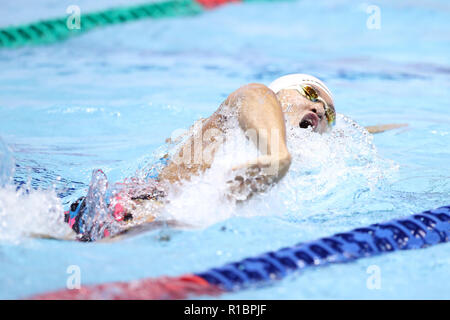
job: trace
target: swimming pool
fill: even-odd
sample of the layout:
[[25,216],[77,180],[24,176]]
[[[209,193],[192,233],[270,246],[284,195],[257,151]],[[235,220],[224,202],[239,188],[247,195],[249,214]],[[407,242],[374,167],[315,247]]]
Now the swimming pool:
[[[198,271],[302,241],[307,241],[338,232],[448,204],[450,197],[450,116],[445,111],[450,110],[449,5],[442,1],[425,2],[409,1],[398,4],[378,2],[381,12],[381,30],[371,30],[366,27],[367,14],[363,3],[297,1],[282,3],[253,3],[228,5],[195,17],[154,21],[148,20],[100,29],[55,45],[0,51],[0,135],[13,153],[2,157],[2,169],[15,158],[14,184],[39,189],[26,194],[16,193],[14,186],[0,189],[0,298],[18,298],[66,286],[68,265],[79,265],[83,284],[182,274]],[[189,127],[196,119],[210,115],[231,91],[248,82],[269,83],[278,76],[294,72],[310,73],[324,80],[334,93],[337,111],[364,125],[406,121],[410,127],[367,138],[352,126],[352,121],[340,116],[338,126],[347,136],[342,140],[313,136],[306,146],[291,144],[299,159],[283,183],[242,207],[225,206],[217,201],[217,193],[210,190],[217,177],[210,176],[190,187],[169,209],[172,216],[198,223],[201,227],[191,230],[160,229],[115,243],[79,243],[31,239],[26,234],[32,232],[58,233],[63,226],[55,219],[66,205],[86,192],[93,169],[103,168],[110,181],[118,181],[133,174],[153,159],[153,154],[176,129]],[[412,298],[450,298],[450,264],[449,243],[426,249],[396,253],[296,274],[271,286],[220,296],[229,299]],[[17,15],[20,23],[57,14],[51,1],[45,1],[38,18],[26,10]],[[381,288],[373,291],[367,287],[367,267],[377,265],[381,272]],[[318,147],[325,149],[315,158],[304,150]],[[314,159],[323,164],[332,154],[335,160],[322,166],[309,165]],[[79,1],[82,9],[89,4]]]

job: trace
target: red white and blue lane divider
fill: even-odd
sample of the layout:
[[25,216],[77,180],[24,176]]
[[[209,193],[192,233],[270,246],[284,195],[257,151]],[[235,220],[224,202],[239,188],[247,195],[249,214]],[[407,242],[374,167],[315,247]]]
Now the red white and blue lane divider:
[[300,270],[336,263],[350,262],[361,258],[374,256],[400,250],[407,250],[423,248],[450,241],[450,205],[433,210],[426,211],[406,217],[376,224],[312,241],[307,243],[302,243],[258,256],[227,264],[221,267],[211,269],[204,272],[177,277],[164,277],[153,279],[144,279],[128,282],[118,282],[95,285],[84,286],[80,289],[64,290],[41,294],[31,297],[35,299],[183,299],[208,295],[216,296],[226,292],[231,292],[247,288],[270,283],[283,278],[287,275]]

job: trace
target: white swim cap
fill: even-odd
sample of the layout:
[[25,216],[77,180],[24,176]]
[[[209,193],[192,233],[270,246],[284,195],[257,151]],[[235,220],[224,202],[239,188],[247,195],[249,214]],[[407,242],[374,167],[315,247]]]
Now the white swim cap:
[[303,85],[307,84],[319,87],[321,89],[328,95],[330,99],[332,99],[332,95],[330,90],[328,88],[322,81],[315,77],[310,75],[304,74],[290,74],[278,78],[272,82],[268,87],[276,93],[282,90],[292,86],[299,85]]
[[313,87],[317,91],[320,98],[325,104],[328,121],[330,125],[334,124],[336,116],[333,99],[331,92],[328,88],[322,81],[315,77],[310,75],[304,74],[290,74],[281,77],[273,81],[269,86],[270,89],[276,93],[284,89],[297,89],[306,85]]

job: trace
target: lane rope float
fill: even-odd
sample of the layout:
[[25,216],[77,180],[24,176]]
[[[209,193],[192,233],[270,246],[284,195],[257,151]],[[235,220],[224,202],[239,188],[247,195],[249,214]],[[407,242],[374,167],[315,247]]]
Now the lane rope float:
[[[0,48],[14,48],[29,45],[38,45],[54,43],[61,41],[73,36],[78,35],[99,27],[129,22],[147,18],[157,19],[162,18],[188,16],[195,15],[201,13],[206,9],[211,9],[229,3],[242,2],[242,0],[169,0],[167,1],[155,2],[127,7],[118,7],[96,12],[86,13],[81,14],[80,29],[69,29],[66,24],[68,16],[64,17],[44,20],[22,25],[0,28]],[[285,0],[243,0],[247,2],[287,1]]]
[[335,263],[343,263],[396,251],[417,249],[424,248],[450,241],[450,206],[446,206],[386,222],[379,223],[326,237],[306,243],[299,244],[227,264],[221,267],[213,268],[203,272],[176,277],[164,277],[152,279],[144,279],[128,282],[118,282],[84,286],[80,289],[56,291],[33,296],[31,299],[184,299],[198,296],[211,295],[215,296],[227,292],[232,292],[261,285],[267,285],[284,278],[292,273]]

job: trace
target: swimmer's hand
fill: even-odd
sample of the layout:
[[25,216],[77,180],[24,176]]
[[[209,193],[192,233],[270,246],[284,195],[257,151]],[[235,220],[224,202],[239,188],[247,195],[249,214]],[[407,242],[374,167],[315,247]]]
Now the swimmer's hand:
[[270,185],[280,180],[287,172],[291,163],[291,159],[290,155],[281,157],[265,156],[259,157],[253,160],[237,166],[235,166],[231,169],[234,179],[227,182],[229,185],[230,190],[233,195],[241,195],[246,198],[250,197],[252,193],[265,191]]
[[253,160],[247,162],[243,164],[232,167],[232,172],[247,171],[248,175],[253,176],[258,173],[273,177],[277,180],[281,179],[286,173],[290,165],[291,161],[291,157],[289,154],[281,157],[276,157],[268,155],[259,157]]
[[387,125],[382,125],[368,126],[364,128],[368,131],[368,132],[372,134],[383,133],[383,132],[399,128],[406,127],[409,125],[407,124],[385,124]]

